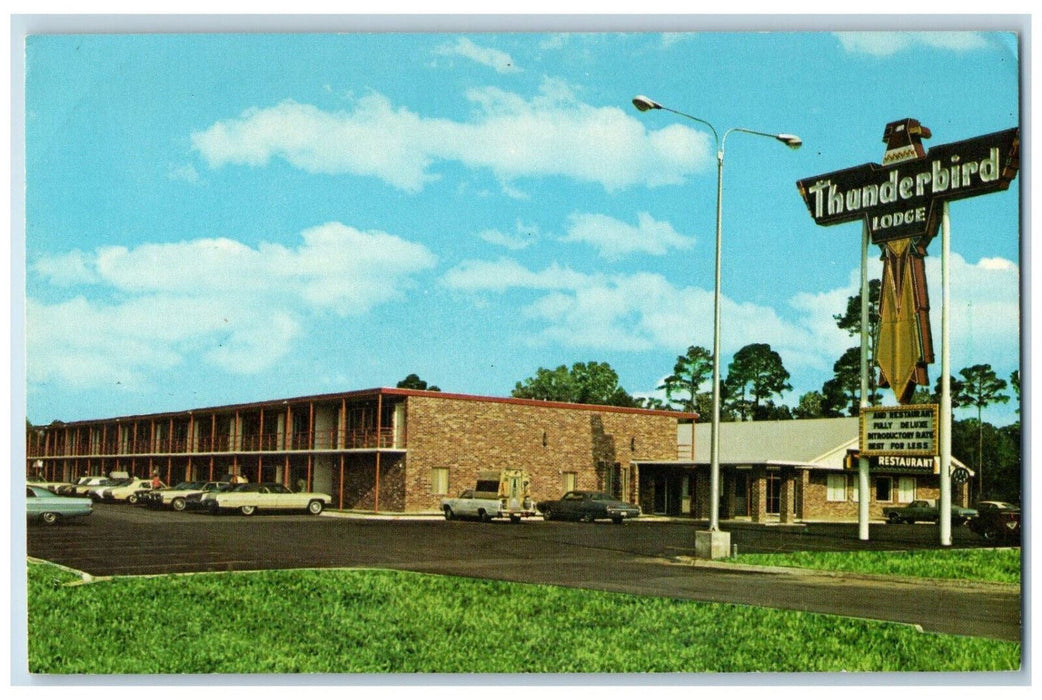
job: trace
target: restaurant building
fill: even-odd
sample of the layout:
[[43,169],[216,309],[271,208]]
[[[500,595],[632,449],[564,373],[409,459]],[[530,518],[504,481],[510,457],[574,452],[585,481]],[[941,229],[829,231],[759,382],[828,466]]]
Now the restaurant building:
[[[859,417],[753,422],[724,422],[720,424],[720,518],[758,522],[837,521],[856,522],[858,518],[858,477]],[[710,511],[710,424],[704,423],[678,425],[678,457],[664,462],[638,461],[637,466],[646,485],[640,493],[643,512],[708,520]],[[870,469],[869,518],[881,520],[883,507],[896,506],[919,499],[938,501],[940,494],[940,480],[935,458],[927,458],[930,468],[905,464],[914,460],[873,460]],[[952,483],[952,504],[969,506],[969,484]],[[974,473],[953,457],[952,469],[961,468]]]

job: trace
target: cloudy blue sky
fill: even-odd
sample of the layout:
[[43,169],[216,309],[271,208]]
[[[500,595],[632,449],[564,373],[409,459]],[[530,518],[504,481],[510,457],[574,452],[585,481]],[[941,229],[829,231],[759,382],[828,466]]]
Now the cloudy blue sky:
[[[834,325],[858,279],[860,225],[817,227],[796,191],[795,180],[882,159],[884,125],[911,116],[933,130],[928,147],[1019,126],[1019,60],[1016,35],[1005,33],[815,33],[362,33],[279,35],[38,35],[29,37],[26,56],[26,370],[28,418],[35,423],[126,415],[393,385],[411,372],[448,391],[503,397],[539,368],[590,360],[611,363],[629,393],[649,396],[689,344],[711,347],[716,168],[711,132],[665,111],[637,113],[630,101],[638,93],[708,121],[721,132],[733,127],[798,134],[806,145],[797,152],[769,139],[734,132],[725,143],[723,365],[746,343],[768,342],[781,356],[795,386],[779,400],[790,405],[831,377],[835,359],[856,342]],[[988,362],[1005,379],[1019,364],[1019,178],[1009,191],[952,203],[953,369]],[[940,239],[927,259],[936,339],[940,338]],[[996,424],[1015,420],[1012,403],[985,413]],[[878,278],[880,266],[873,247],[870,275]]]

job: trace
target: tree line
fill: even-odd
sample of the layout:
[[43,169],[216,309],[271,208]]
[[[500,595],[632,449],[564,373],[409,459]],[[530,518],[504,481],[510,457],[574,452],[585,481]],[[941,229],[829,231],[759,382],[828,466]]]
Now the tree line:
[[[781,394],[792,390],[781,356],[766,343],[751,343],[735,352],[720,385],[722,421],[754,421],[823,418],[860,415],[860,347],[849,347],[833,365],[833,374],[819,389],[804,393],[792,407],[780,402]],[[657,388],[665,397],[634,397],[621,386],[618,374],[608,363],[591,361],[537,369],[534,375],[517,382],[511,394],[515,398],[679,411],[699,414],[699,421],[709,421],[712,413],[712,352],[704,347],[693,345],[677,357],[672,370]],[[1020,370],[1013,371],[1008,382],[998,376],[989,364],[977,364],[960,369],[958,377],[950,377],[952,408],[976,407],[977,418],[953,421],[952,454],[978,472],[978,497],[1017,500],[1020,493],[1020,423],[998,428],[983,421],[983,412],[989,406],[1010,401],[1009,388],[1020,406]],[[861,334],[861,292],[848,298],[845,312],[833,316],[839,328],[856,338]],[[869,281],[869,357],[874,357],[879,325],[879,280]],[[921,387],[915,391],[912,403],[939,403],[941,383],[939,377],[932,391]],[[879,405],[883,399],[875,370],[869,373],[868,404]],[[426,389],[426,383],[411,374],[398,385]]]

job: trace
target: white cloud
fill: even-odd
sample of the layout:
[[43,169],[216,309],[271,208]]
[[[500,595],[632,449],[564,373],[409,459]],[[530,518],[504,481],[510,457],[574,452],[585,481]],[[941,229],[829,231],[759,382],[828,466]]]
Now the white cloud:
[[[650,350],[678,351],[691,344],[712,345],[713,290],[675,286],[659,273],[589,275],[553,264],[539,272],[510,259],[494,261],[466,261],[447,273],[443,283],[453,288],[476,294],[489,293],[530,292],[534,299],[500,302],[521,304],[515,312],[532,322],[531,342],[583,349],[643,351]],[[722,353],[725,359],[744,345],[755,342],[769,343],[781,356],[788,370],[809,380],[810,386],[798,387],[798,393],[818,387],[831,376],[834,362],[859,340],[837,327],[833,316],[844,311],[848,298],[858,292],[859,270],[852,271],[847,285],[818,293],[801,292],[779,300],[775,306],[738,302],[726,296],[721,299]],[[1018,268],[1011,261],[989,258],[972,265],[953,253],[952,349],[953,375],[970,364],[989,363],[1004,377],[1018,366],[1020,334]],[[931,313],[937,362],[930,370],[932,382],[940,371],[940,286],[939,259],[926,258],[932,305]]]
[[968,51],[984,47],[986,43],[984,38],[977,32],[903,32],[887,31],[885,32],[840,32],[835,34],[844,49],[852,53],[863,53],[880,57],[890,56],[908,50],[924,47],[955,51]]
[[493,228],[482,231],[477,234],[479,238],[491,244],[503,247],[511,251],[523,250],[539,240],[539,232],[537,227],[527,227],[518,222],[516,233],[506,233]]
[[30,265],[31,269],[50,280],[52,284],[63,286],[94,283],[99,279],[92,268],[90,256],[79,250],[74,250],[62,254],[38,259]]
[[[990,364],[1002,377],[1017,368],[1020,360],[1019,343],[1021,333],[1019,268],[1012,261],[996,258],[985,258],[975,263],[970,263],[957,253],[952,253],[950,261],[952,306],[951,313],[952,361],[952,374],[957,377],[959,369],[976,364]],[[931,379],[939,374],[941,346],[941,317],[942,305],[941,262],[939,256],[925,259],[931,307],[931,323],[937,360],[936,369],[931,369]]]
[[541,272],[533,272],[514,260],[504,258],[497,261],[465,261],[448,271],[443,279],[443,283],[451,289],[470,292],[504,292],[513,288],[544,290],[565,289],[575,289],[586,285],[590,278],[586,275],[561,266],[555,263]]
[[601,257],[616,260],[628,254],[637,253],[663,256],[673,249],[691,249],[694,244],[694,239],[680,235],[668,222],[656,221],[649,213],[641,212],[638,216],[638,224],[634,226],[602,214],[576,213],[569,216],[569,230],[563,240],[570,242],[585,242],[597,248]]
[[508,53],[495,49],[479,46],[466,37],[459,37],[455,42],[443,44],[435,49],[435,53],[442,55],[455,55],[463,57],[495,70],[500,74],[520,72],[519,68]]
[[363,315],[379,304],[403,297],[414,275],[433,266],[437,260],[425,247],[380,231],[363,232],[338,223],[328,223],[302,232],[296,247],[270,242],[253,247],[228,239],[200,239],[173,243],[101,248],[91,254],[78,252],[37,260],[30,270],[55,286],[92,285],[90,301],[84,294],[56,304],[29,299],[27,305],[28,378],[31,385],[55,381],[86,387],[121,381],[122,385],[145,382],[152,372],[196,361],[239,374],[252,374],[271,368],[298,340],[310,315],[330,313],[340,317]]
[[272,107],[248,109],[237,118],[221,121],[191,136],[193,147],[213,169],[234,164],[261,167],[276,156],[309,173],[369,175],[407,192],[417,192],[439,176],[433,171],[438,162],[457,162],[474,169],[489,171],[507,187],[518,178],[556,176],[597,183],[609,191],[636,185],[654,186],[679,183],[689,174],[705,167],[711,160],[709,134],[675,123],[656,131],[648,131],[643,122],[616,106],[594,107],[578,100],[569,86],[559,81],[545,80],[539,94],[530,99],[495,88],[472,89],[465,96],[475,106],[471,118],[464,122],[424,117],[403,107],[394,107],[386,97],[375,93],[357,100],[353,112],[332,112],[288,100]]

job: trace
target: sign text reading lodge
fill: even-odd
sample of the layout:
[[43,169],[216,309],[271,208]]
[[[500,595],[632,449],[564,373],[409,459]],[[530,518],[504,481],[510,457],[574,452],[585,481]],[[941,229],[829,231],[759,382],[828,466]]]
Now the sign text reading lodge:
[[868,223],[873,243],[878,244],[890,240],[932,235],[937,227],[941,201],[959,199],[1008,188],[1019,167],[1019,129],[1014,128],[966,140],[937,146],[930,149],[926,158],[888,165],[866,164],[798,181],[797,185],[811,215],[820,226],[863,219]]

